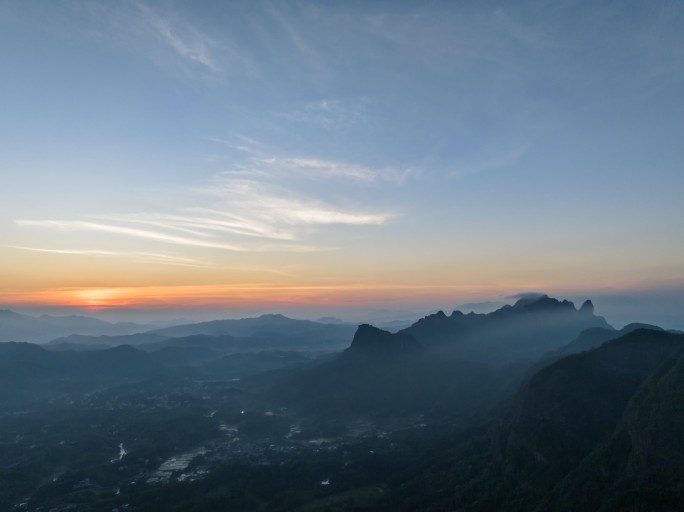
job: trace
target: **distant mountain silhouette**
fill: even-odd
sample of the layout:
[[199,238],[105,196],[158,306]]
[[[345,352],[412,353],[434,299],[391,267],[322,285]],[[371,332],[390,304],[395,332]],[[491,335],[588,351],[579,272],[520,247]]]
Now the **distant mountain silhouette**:
[[197,335],[230,336],[237,338],[246,338],[261,339],[262,341],[254,344],[258,349],[268,348],[320,350],[327,351],[341,349],[347,346],[353,335],[355,327],[347,324],[326,324],[305,320],[296,320],[277,314],[269,314],[253,318],[247,318],[235,320],[219,320],[171,327],[150,331],[152,333],[171,338],[177,338]]
[[53,339],[46,344],[46,348],[53,349],[54,346],[67,345],[73,347],[78,350],[77,346],[108,346],[112,347],[122,345],[127,345],[136,346],[160,342],[169,338],[155,333],[146,332],[144,333],[138,333],[122,335],[98,335],[94,336],[90,335],[73,334],[68,336]]
[[328,324],[345,324],[349,323],[344,321],[339,318],[332,316],[323,316],[325,317],[321,317],[316,320],[317,323]]
[[125,344],[132,345],[146,351],[155,351],[167,347],[202,347],[222,353],[250,352],[266,350],[334,351],[344,349],[352,338],[355,327],[347,324],[326,324],[312,321],[291,319],[281,315],[271,314],[258,317],[235,320],[220,320],[180,325],[133,334],[112,336],[108,335],[71,335],[53,339],[46,345],[52,350],[89,350],[93,347],[110,347]]
[[421,346],[410,334],[402,333],[393,334],[387,331],[372,326],[367,324],[363,324],[358,327],[351,344],[347,351],[351,353],[380,354],[407,353],[415,352],[421,350]]
[[111,323],[93,318],[81,316],[56,316],[44,315],[36,317],[22,314],[7,310],[0,310],[0,342],[16,341],[20,342],[43,343],[55,338],[72,334],[95,335],[120,335],[143,331],[149,328],[145,325],[130,323]]
[[465,314],[455,310],[449,317],[442,311],[426,317],[400,332],[412,336],[429,350],[454,355],[463,359],[502,364],[513,362],[533,361],[545,353],[558,348],[572,341],[584,330],[594,327],[611,328],[603,318],[593,315],[593,305],[588,300],[578,311],[570,301],[561,301],[545,296],[522,297],[513,305],[508,305],[488,314]]
[[325,324],[313,321],[292,319],[280,314],[265,314],[255,318],[247,318],[232,320],[217,320],[183,325],[164,328],[151,331],[164,336],[182,337],[197,334],[246,336],[266,336],[286,332],[290,335],[317,334],[325,333],[334,337],[350,331],[350,326]]

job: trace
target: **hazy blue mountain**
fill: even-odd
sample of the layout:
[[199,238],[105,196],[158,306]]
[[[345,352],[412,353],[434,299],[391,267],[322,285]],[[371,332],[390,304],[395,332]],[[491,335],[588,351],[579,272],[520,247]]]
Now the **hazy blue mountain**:
[[310,413],[343,419],[359,414],[376,417],[397,417],[415,415],[427,415],[433,417],[462,417],[489,409],[506,391],[510,383],[517,378],[520,368],[510,367],[505,369],[495,368],[480,362],[464,361],[425,351],[413,337],[405,333],[391,333],[363,323],[359,326],[350,347],[344,352],[289,373],[274,384],[274,394],[281,403],[287,403]]
[[[259,349],[264,346],[317,345],[317,336],[197,334],[165,339],[135,346],[124,345],[105,350],[54,350],[28,343],[0,343],[0,424],[11,442],[0,443],[2,458],[0,500],[3,509],[27,501],[44,510],[74,505],[84,509],[111,510],[129,503],[141,510],[212,510],[238,508],[249,510],[371,510],[376,511],[453,510],[466,512],[677,511],[684,509],[684,335],[635,324],[618,331],[605,324],[580,331],[519,386],[527,365],[501,365],[514,357],[491,355],[494,364],[464,359],[460,343],[481,336],[490,351],[500,343],[523,343],[523,334],[548,334],[557,340],[584,323],[599,323],[590,302],[577,309],[570,303],[542,297],[525,297],[523,301],[488,315],[474,315],[467,337],[447,335],[460,315],[432,315],[418,323],[443,338],[417,340],[408,330],[393,334],[364,323],[346,343],[347,350],[313,359],[297,352]],[[202,476],[193,482],[172,478],[168,484],[150,484],[147,480],[163,463],[200,446],[210,450],[194,460],[188,471]],[[129,454],[118,460],[119,443],[124,443]],[[506,335],[492,333],[505,327],[513,330]],[[63,341],[50,347],[66,348]]]
[[23,341],[35,343],[43,343],[58,337],[74,334],[91,335],[120,335],[143,331],[150,328],[145,325],[130,323],[111,323],[93,318],[81,316],[56,316],[44,315],[36,317],[22,314],[7,310],[0,310],[0,342],[17,341]]
[[330,351],[343,349],[348,346],[355,329],[354,325],[325,323],[291,319],[281,315],[263,315],[256,318],[248,318],[236,320],[220,320],[180,325],[139,333],[123,335],[72,335],[52,339],[49,343],[50,348],[82,350],[91,346],[116,346],[124,344],[136,346],[146,351],[153,351],[168,347],[203,347],[225,353],[232,353],[246,351],[250,352],[275,349],[282,350]]
[[355,330],[355,326],[344,324],[326,324],[305,320],[296,320],[277,314],[269,314],[254,318],[249,318],[234,320],[219,320],[178,326],[155,330],[150,332],[163,336],[177,338],[198,335],[221,336],[228,336],[244,338],[257,338],[262,340],[260,348],[264,348],[267,343],[270,348],[320,350],[331,350],[342,349],[348,346]]
[[577,338],[556,350],[548,353],[543,356],[539,364],[539,369],[562,357],[573,354],[596,348],[606,342],[620,337],[639,329],[655,330],[660,331],[664,329],[654,325],[641,323],[631,323],[619,330],[609,327],[594,327],[581,332]]
[[449,317],[442,311],[426,317],[399,332],[409,334],[429,350],[454,355],[458,358],[499,364],[515,362],[531,362],[546,353],[567,344],[588,328],[597,327],[611,329],[604,318],[594,315],[592,302],[588,301],[578,310],[570,301],[561,301],[545,296],[523,297],[513,305],[507,305],[489,314],[465,314],[455,310]]
[[62,346],[64,345],[77,347],[100,346],[112,346],[127,345],[136,346],[155,343],[168,339],[167,337],[154,333],[148,332],[138,333],[122,335],[88,335],[74,334],[67,336],[53,339],[46,344],[46,348],[53,349],[53,346]]
[[328,324],[332,324],[336,325],[343,324],[348,324],[348,322],[346,322],[334,316],[323,316],[325,317],[321,317],[316,320],[317,323]]

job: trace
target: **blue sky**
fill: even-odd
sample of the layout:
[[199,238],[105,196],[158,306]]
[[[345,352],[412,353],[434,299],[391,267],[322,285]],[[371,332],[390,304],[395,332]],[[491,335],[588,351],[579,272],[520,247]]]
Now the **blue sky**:
[[676,294],[684,288],[684,152],[681,147],[684,119],[684,5],[680,2],[46,2],[7,1],[0,4],[0,116],[2,195],[0,214],[1,301],[7,305],[78,304],[76,297],[93,297],[91,306],[157,304],[151,295],[168,297],[168,304],[217,303],[223,293],[269,309],[285,304],[441,306],[535,290],[568,295]]

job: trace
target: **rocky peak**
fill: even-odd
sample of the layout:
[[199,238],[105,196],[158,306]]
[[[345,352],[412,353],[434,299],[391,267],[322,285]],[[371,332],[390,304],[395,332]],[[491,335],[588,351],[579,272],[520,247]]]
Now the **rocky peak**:
[[368,352],[376,353],[385,352],[391,353],[404,352],[410,352],[418,350],[421,347],[412,335],[404,333],[398,333],[394,334],[368,324],[363,324],[358,327],[351,344],[348,350],[353,353]]
[[580,312],[589,314],[593,314],[594,312],[594,306],[591,300],[587,299],[582,305],[579,310]]

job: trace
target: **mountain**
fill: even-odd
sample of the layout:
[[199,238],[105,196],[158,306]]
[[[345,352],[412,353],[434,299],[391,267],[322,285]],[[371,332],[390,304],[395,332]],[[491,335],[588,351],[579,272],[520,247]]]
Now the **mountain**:
[[409,334],[429,350],[440,353],[452,355],[462,359],[501,364],[516,362],[531,362],[548,352],[567,344],[588,328],[597,327],[611,329],[604,318],[594,315],[592,302],[587,301],[578,310],[570,301],[561,301],[546,296],[522,298],[513,305],[507,305],[489,314],[463,313],[457,310],[448,316],[442,311],[423,318],[411,326],[398,332]]
[[85,394],[104,387],[132,381],[142,380],[166,372],[165,367],[150,355],[125,345],[104,350],[79,352],[67,351],[49,351],[38,345],[22,342],[0,343],[0,404],[3,408],[46,403],[50,400],[61,399],[72,393]]
[[663,329],[655,325],[639,323],[631,323],[619,330],[616,330],[611,327],[594,327],[581,332],[575,339],[568,344],[544,355],[538,365],[538,369],[551,363],[565,356],[596,348],[606,342],[623,336],[639,329],[662,331]]
[[612,329],[603,318],[594,315],[592,303],[588,300],[578,311],[572,303],[543,296],[519,299],[514,306],[506,306],[488,314],[465,314],[455,311],[450,317],[441,312],[425,317],[408,328],[392,333],[367,324],[358,327],[350,345],[343,354],[302,370],[278,383],[276,396],[311,411],[316,410],[338,415],[355,414],[420,414],[461,416],[487,410],[508,394],[512,394],[528,363],[550,349],[565,345],[588,327],[600,327],[608,331]]
[[545,506],[560,511],[603,509],[607,512],[618,512],[626,509],[645,511],[681,511],[684,504],[684,390],[684,354],[680,353],[679,357],[664,364],[648,380],[631,399],[614,434],[608,442],[600,446],[584,459],[581,464],[564,479],[547,501]]
[[254,318],[248,318],[236,320],[218,320],[177,326],[151,331],[151,333],[171,338],[178,338],[198,335],[221,336],[230,336],[238,338],[249,338],[260,339],[261,348],[270,348],[288,350],[294,350],[299,349],[328,351],[341,349],[347,346],[355,331],[355,326],[344,324],[326,324],[305,320],[296,320],[277,314],[269,314]]
[[387,355],[395,353],[409,353],[416,352],[422,349],[421,345],[410,334],[402,333],[393,334],[387,331],[372,326],[367,324],[362,324],[357,329],[350,346],[347,351],[354,354],[358,353]]
[[405,333],[391,333],[363,323],[359,326],[349,348],[343,352],[287,373],[275,382],[272,392],[275,401],[288,404],[307,413],[343,420],[358,415],[380,418],[418,416],[460,418],[489,409],[506,391],[510,383],[516,379],[520,371],[518,367],[495,368],[480,362],[463,361],[425,351],[413,337]]
[[282,350],[329,351],[340,350],[347,347],[356,327],[346,324],[333,324],[291,319],[281,315],[263,315],[256,318],[248,318],[236,320],[220,320],[173,326],[139,333],[123,335],[103,335],[89,336],[76,334],[53,339],[47,344],[50,349],[59,350],[69,349],[84,350],[94,347],[118,346],[123,344],[132,345],[146,351],[154,351],[169,347],[202,347],[224,353],[249,352],[264,350]]
[[[454,498],[467,500],[470,504],[460,509],[469,511],[576,510],[598,510],[606,504],[606,499],[597,488],[596,480],[586,477],[588,468],[595,470],[595,476],[610,480],[596,462],[596,457],[602,457],[605,464],[615,464],[615,451],[623,450],[624,435],[620,431],[628,432],[630,439],[649,440],[651,425],[671,425],[681,414],[681,392],[664,396],[664,388],[658,388],[659,415],[648,417],[640,415],[656,405],[643,406],[644,397],[655,396],[649,389],[673,368],[684,352],[684,336],[662,331],[639,329],[602,345],[598,348],[563,358],[537,372],[520,390],[511,405],[490,431],[490,450],[483,457],[488,461],[479,475],[467,482],[459,484],[461,491]],[[596,506],[562,508],[560,503],[567,501],[571,488],[583,486],[591,492]],[[642,465],[633,481],[638,482],[648,468]],[[639,446],[652,446],[645,442],[638,442]],[[575,496],[576,505],[583,498]],[[473,495],[481,496],[473,502]]]
[[115,335],[128,334],[149,329],[146,325],[130,323],[111,323],[93,318],[81,316],[56,316],[44,315],[37,317],[22,314],[7,310],[0,310],[0,342],[21,341],[36,343],[43,343],[60,336],[67,336],[72,334],[93,335],[100,335],[104,334]]
[[254,318],[246,318],[234,320],[219,320],[188,324],[165,328],[152,331],[163,336],[178,337],[200,334],[217,335],[226,335],[248,337],[258,337],[279,336],[285,334],[292,336],[321,336],[325,339],[336,340],[344,339],[347,343],[354,330],[354,326],[344,324],[340,325],[293,319],[279,314],[267,314]]
[[64,346],[77,347],[82,347],[99,346],[107,346],[112,347],[122,345],[138,346],[160,342],[169,338],[155,333],[146,332],[144,333],[138,333],[122,335],[88,335],[74,334],[67,336],[55,338],[46,343],[46,348],[53,349]]

